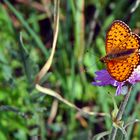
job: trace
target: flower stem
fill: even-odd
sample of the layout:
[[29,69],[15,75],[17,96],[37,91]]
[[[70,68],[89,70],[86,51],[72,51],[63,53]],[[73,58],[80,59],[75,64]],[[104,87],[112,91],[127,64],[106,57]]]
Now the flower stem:
[[[125,109],[128,102],[128,100],[130,95],[131,89],[132,91],[132,86],[130,85],[128,85],[128,91],[124,98],[124,99],[121,103],[120,108],[119,106],[119,111],[118,112],[115,120],[118,121],[120,121],[121,120]],[[112,131],[111,129],[111,133],[109,139],[110,140],[115,140],[115,139],[117,132],[118,128],[117,128],[113,126]]]

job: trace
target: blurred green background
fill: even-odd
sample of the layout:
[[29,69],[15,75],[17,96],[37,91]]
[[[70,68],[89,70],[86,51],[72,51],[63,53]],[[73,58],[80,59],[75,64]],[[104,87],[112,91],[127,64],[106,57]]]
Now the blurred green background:
[[[107,117],[89,116],[85,117],[72,108],[60,102],[54,98],[38,92],[35,88],[34,81],[35,77],[47,60],[50,54],[52,46],[54,22],[53,23],[54,5],[54,0],[6,0],[0,2],[0,140],[45,140],[49,139],[56,140],[78,140],[76,139],[86,140],[93,139],[94,136],[102,132],[111,130],[112,124],[111,120]],[[105,68],[105,65],[100,62],[99,58],[105,55],[105,36],[108,28],[114,20],[118,19],[126,22],[132,29],[135,33],[140,34],[140,7],[139,5],[132,14],[131,11],[137,2],[133,0],[60,0],[60,22],[58,39],[57,43],[57,47],[51,68],[46,76],[42,79],[42,85],[60,93],[63,97],[73,103],[80,108],[85,108],[90,111],[109,113],[113,110],[113,103],[112,99],[107,93],[109,92],[114,96],[116,89],[110,86],[104,87],[94,87],[91,83],[94,79],[95,71]],[[124,115],[124,120],[127,122],[136,118],[140,119],[140,102],[139,85],[135,85],[133,89],[131,97]],[[140,125],[137,123],[128,127],[128,140],[140,140]],[[118,105],[123,98],[123,96],[116,96],[115,99]],[[20,33],[22,34],[23,44],[20,41]]]

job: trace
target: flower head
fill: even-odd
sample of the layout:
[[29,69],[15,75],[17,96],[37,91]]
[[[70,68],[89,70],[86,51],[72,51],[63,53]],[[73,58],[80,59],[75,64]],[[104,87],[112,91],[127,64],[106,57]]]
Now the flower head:
[[95,72],[96,76],[95,78],[95,82],[92,82],[93,85],[98,86],[102,86],[111,85],[117,87],[116,94],[116,95],[125,94],[126,94],[126,88],[125,83],[128,82],[133,85],[134,84],[140,81],[140,65],[138,65],[136,69],[135,68],[131,75],[126,81],[120,82],[116,81],[115,79],[111,77],[107,70],[102,70]]

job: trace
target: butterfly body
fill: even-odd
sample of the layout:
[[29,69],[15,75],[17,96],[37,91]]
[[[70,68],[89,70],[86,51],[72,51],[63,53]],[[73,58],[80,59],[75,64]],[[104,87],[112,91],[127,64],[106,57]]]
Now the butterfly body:
[[118,61],[124,59],[125,59],[131,55],[135,54],[134,53],[138,51],[138,49],[134,49],[136,48],[132,49],[128,49],[115,52],[108,54],[105,56],[101,58],[100,57],[100,61],[105,63],[109,61],[113,60],[116,61],[114,60]]
[[115,20],[109,29],[106,35],[106,56],[102,57],[100,60],[105,63],[106,63],[107,69],[110,75],[116,80],[120,82],[122,82],[128,79],[131,75],[134,69],[139,65],[140,61],[140,40],[139,36],[131,32],[130,28],[123,22],[119,20]]

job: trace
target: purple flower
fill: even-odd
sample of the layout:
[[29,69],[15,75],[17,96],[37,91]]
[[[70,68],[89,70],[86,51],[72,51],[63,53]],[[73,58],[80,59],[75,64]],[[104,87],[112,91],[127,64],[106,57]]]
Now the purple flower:
[[125,94],[126,94],[127,90],[126,88],[127,88],[125,85],[126,82],[128,82],[133,85],[134,84],[137,82],[140,82],[140,65],[138,65],[136,69],[135,68],[131,75],[126,81],[120,82],[116,81],[115,79],[111,77],[107,70],[102,70],[95,72],[96,76],[95,78],[95,82],[92,82],[93,85],[98,86],[102,86],[111,85],[117,87],[116,94],[116,95]]

